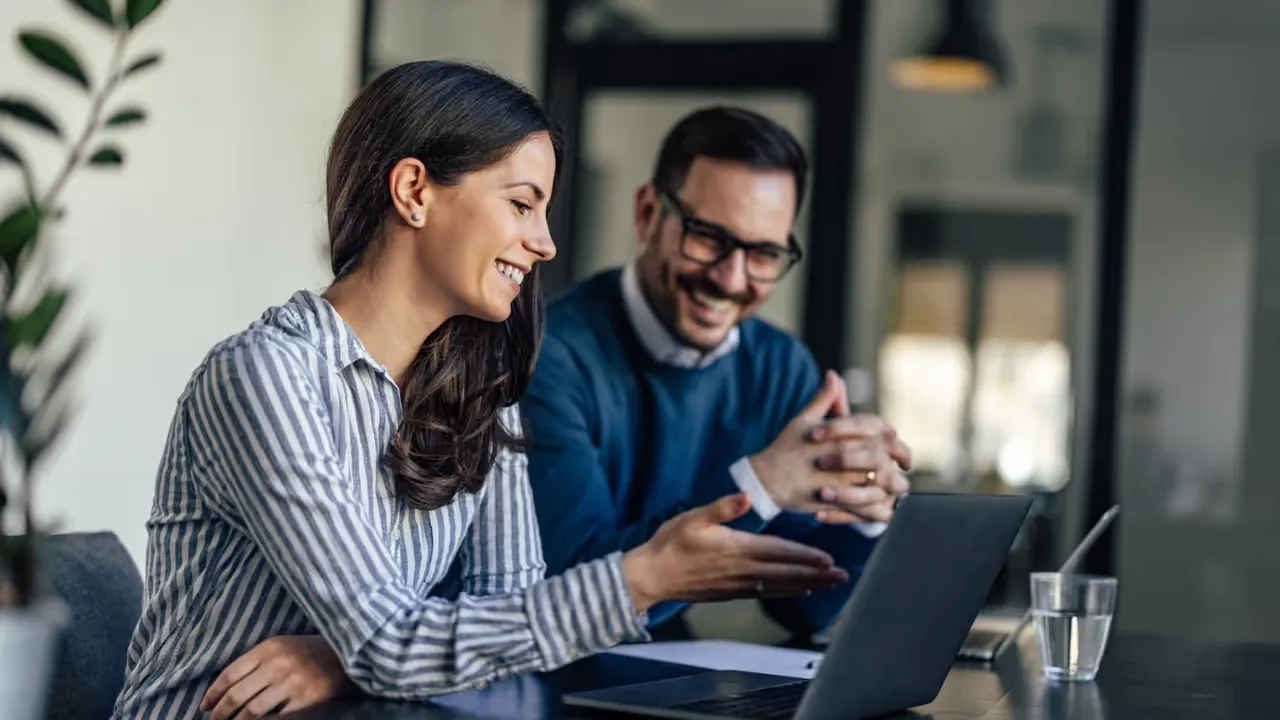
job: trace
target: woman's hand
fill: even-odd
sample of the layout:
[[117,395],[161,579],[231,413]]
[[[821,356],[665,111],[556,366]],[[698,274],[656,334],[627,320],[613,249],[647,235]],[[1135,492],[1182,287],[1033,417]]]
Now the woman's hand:
[[325,640],[319,635],[279,636],[267,639],[229,665],[214,682],[202,700],[201,709],[212,712],[212,720],[241,720],[260,717],[277,712],[289,712],[314,705],[347,692],[353,687],[344,672],[340,661]]
[[643,612],[656,603],[667,600],[714,601],[745,597],[770,597],[800,595],[816,589],[826,589],[848,580],[847,572],[834,566],[830,555],[811,547],[781,538],[734,530],[721,524],[743,515],[751,506],[746,494],[735,494],[681,514],[664,523],[652,539],[624,555],[623,566],[637,611]]

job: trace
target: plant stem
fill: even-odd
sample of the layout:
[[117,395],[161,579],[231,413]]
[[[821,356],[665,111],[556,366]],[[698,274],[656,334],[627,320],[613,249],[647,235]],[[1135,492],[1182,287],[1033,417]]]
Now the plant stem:
[[37,199],[35,186],[33,178],[29,168],[23,163],[21,169],[24,186],[28,199],[29,203],[33,205],[37,205]]
[[19,561],[14,569],[14,580],[18,605],[29,605],[34,599],[36,593],[35,564],[35,535],[32,511],[32,499],[28,494],[32,491],[31,472],[23,470],[23,530],[26,537],[19,547]]
[[[49,188],[37,203],[34,184],[29,172],[24,170],[24,179],[29,197],[42,213],[50,213],[75,168],[80,164],[95,131],[99,127],[106,101],[121,79],[121,65],[129,32],[125,29],[118,34],[104,82],[94,97],[84,126]],[[0,606],[7,600],[22,606],[30,604],[35,599],[35,532],[32,511],[33,471],[26,453],[20,449],[21,460],[20,479],[24,541],[15,543],[5,542],[5,557],[11,573],[13,596],[6,599],[0,582]],[[22,438],[16,438],[20,446]]]
[[98,127],[107,98],[115,88],[121,78],[120,67],[129,33],[126,29],[120,32],[117,38],[104,84],[94,98],[86,123],[77,140],[70,150],[62,167],[48,190],[38,204],[42,212],[46,212],[52,208],[54,202],[67,183],[73,170],[79,163],[86,149],[94,131]]

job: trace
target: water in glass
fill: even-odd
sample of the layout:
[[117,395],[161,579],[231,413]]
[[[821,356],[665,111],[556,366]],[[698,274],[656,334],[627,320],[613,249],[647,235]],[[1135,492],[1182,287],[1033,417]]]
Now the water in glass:
[[1033,573],[1031,579],[1032,608],[1038,646],[1045,675],[1054,680],[1091,681],[1096,675],[1105,651],[1114,612],[1117,579],[1109,577],[1055,573]]

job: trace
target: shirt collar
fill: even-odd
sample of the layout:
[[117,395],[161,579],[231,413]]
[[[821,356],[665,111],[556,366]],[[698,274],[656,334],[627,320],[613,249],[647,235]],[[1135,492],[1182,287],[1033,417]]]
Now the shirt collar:
[[623,269],[621,280],[621,289],[625,310],[644,348],[657,362],[687,369],[703,369],[735,349],[739,343],[740,329],[735,325],[720,345],[707,353],[681,343],[663,326],[641,291],[634,260]]
[[337,370],[342,370],[361,360],[384,372],[385,368],[372,357],[355,333],[327,299],[309,290],[301,290],[293,294],[285,309],[301,327],[297,328],[310,339],[321,353],[329,359]]

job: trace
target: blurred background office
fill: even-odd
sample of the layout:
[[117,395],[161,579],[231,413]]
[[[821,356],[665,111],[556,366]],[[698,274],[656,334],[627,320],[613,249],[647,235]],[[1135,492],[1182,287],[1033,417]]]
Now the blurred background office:
[[[168,0],[134,44],[163,51],[164,63],[129,86],[123,98],[147,105],[147,123],[123,135],[124,167],[79,174],[66,191],[67,216],[53,236],[56,271],[75,287],[73,313],[97,338],[77,383],[76,420],[38,481],[38,512],[69,530],[112,529],[141,564],[153,478],[176,397],[207,347],[301,287],[319,289],[327,282],[322,186],[325,145],[340,113],[362,82],[389,65],[430,57],[478,61],[530,87],[548,102],[566,130],[570,150],[552,223],[560,254],[547,271],[551,291],[627,260],[633,251],[631,194],[647,178],[662,134],[685,112],[710,103],[734,103],[763,112],[797,133],[813,158],[812,190],[798,225],[806,257],[763,310],[765,317],[806,340],[822,364],[844,371],[861,406],[882,413],[914,445],[916,490],[1031,493],[1038,502],[991,597],[992,604],[1025,604],[1029,571],[1056,568],[1098,515],[1118,501],[1122,515],[1089,559],[1089,568],[1121,577],[1119,630],[1196,638],[1280,641],[1280,529],[1268,521],[1280,511],[1280,378],[1280,140],[1280,99],[1267,79],[1280,63],[1280,5],[1256,0],[972,0]],[[112,49],[61,0],[7,0],[0,12],[0,95],[35,95],[71,129],[86,115],[83,94],[36,67],[13,39],[19,28],[48,26],[70,40],[86,63],[101,65]],[[782,637],[748,602],[697,616],[701,633],[768,640]],[[11,117],[0,117],[0,134],[19,140],[39,180],[48,181],[65,151]],[[0,198],[18,198],[22,177],[0,164]],[[969,62],[938,61],[939,47],[962,53]]]

